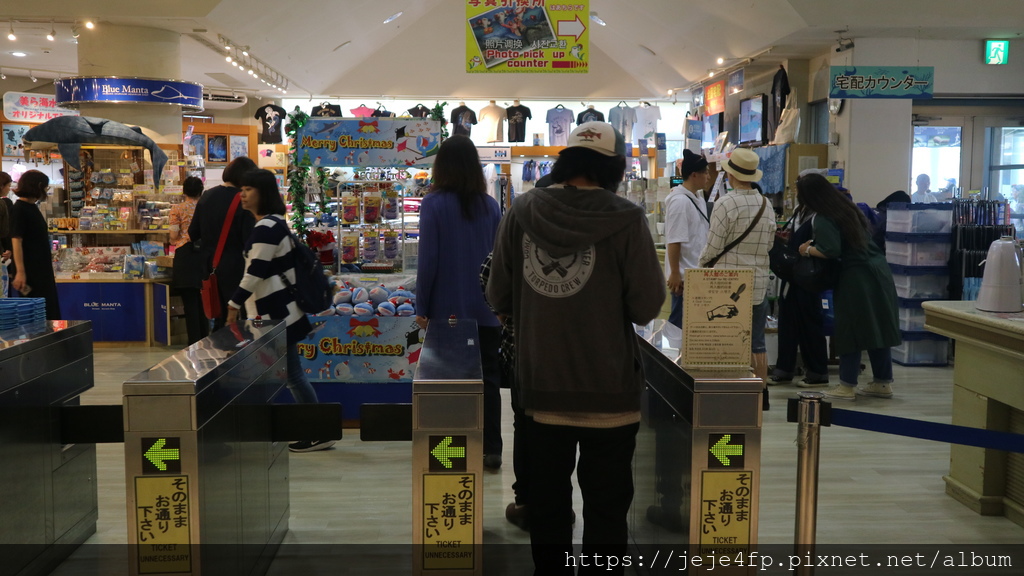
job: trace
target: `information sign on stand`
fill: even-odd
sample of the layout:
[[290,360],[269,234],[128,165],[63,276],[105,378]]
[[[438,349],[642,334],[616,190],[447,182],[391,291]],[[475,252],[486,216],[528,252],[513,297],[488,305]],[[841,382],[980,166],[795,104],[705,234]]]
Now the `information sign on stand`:
[[695,268],[685,270],[685,279],[683,327],[683,366],[710,368],[726,368],[749,367],[751,358],[752,305],[751,297],[754,283],[754,271],[750,269],[727,269]]

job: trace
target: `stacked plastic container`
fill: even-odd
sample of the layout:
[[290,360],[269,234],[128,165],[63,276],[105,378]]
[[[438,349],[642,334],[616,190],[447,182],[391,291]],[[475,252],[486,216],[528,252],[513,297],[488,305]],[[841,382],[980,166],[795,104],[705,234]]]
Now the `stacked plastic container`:
[[948,264],[952,242],[952,204],[919,204],[893,203],[888,206],[886,225],[886,258],[891,268],[898,298],[900,327],[903,343],[892,349],[893,361],[901,365],[918,366],[945,366],[948,362],[948,338],[924,330],[924,314],[921,303],[928,300],[948,299],[949,268]]
[[7,330],[16,328],[20,326],[46,321],[46,302],[44,298],[0,298],[0,330]]

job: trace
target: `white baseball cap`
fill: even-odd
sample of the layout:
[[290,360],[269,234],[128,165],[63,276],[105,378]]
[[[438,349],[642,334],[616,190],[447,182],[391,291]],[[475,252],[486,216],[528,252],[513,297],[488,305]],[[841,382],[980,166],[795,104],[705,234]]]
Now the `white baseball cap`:
[[621,134],[606,122],[593,121],[580,124],[570,133],[567,143],[567,148],[578,147],[590,149],[607,156],[625,155],[625,142]]

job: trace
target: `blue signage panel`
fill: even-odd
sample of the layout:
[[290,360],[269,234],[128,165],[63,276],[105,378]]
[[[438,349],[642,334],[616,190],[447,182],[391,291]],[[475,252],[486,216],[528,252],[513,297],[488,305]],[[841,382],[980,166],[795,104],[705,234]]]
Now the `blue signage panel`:
[[153,324],[154,336],[155,341],[163,345],[170,345],[171,336],[170,333],[170,316],[169,312],[170,286],[166,284],[153,284],[153,306],[152,313],[154,320]]
[[298,343],[300,360],[309,380],[313,382],[384,382],[396,383],[411,382],[418,361],[422,338],[422,332],[412,317],[385,317],[328,316],[311,318],[315,330],[304,340]]
[[411,118],[400,118],[396,119],[367,117],[352,119],[330,118],[311,118],[297,133],[295,139],[298,149],[299,164],[303,166],[342,166],[365,167],[409,166],[430,166],[440,146],[440,123],[436,121]]
[[830,98],[904,98],[919,99],[932,98],[934,89],[934,66],[830,66]]
[[73,77],[54,80],[56,103],[63,107],[72,107],[82,103],[134,103],[178,105],[189,111],[203,111],[202,85],[197,83],[157,79],[105,77]]
[[147,340],[145,297],[146,283],[108,282],[63,282],[57,284],[62,320],[88,320],[92,322],[94,341],[108,341],[138,342]]

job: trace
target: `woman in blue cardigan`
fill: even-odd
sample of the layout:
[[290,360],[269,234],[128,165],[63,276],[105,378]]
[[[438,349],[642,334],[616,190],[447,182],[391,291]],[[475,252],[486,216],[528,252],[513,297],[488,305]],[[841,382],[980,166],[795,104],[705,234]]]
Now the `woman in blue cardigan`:
[[502,461],[500,374],[498,355],[500,340],[500,322],[488,306],[479,285],[479,273],[481,265],[492,249],[501,215],[498,203],[486,193],[486,183],[476,148],[467,136],[452,136],[441,145],[433,165],[433,184],[430,192],[422,201],[420,211],[419,261],[416,288],[417,321],[424,329],[432,318],[445,323],[452,315],[457,319],[474,319],[478,325],[484,386],[484,466],[493,469],[500,468]]

